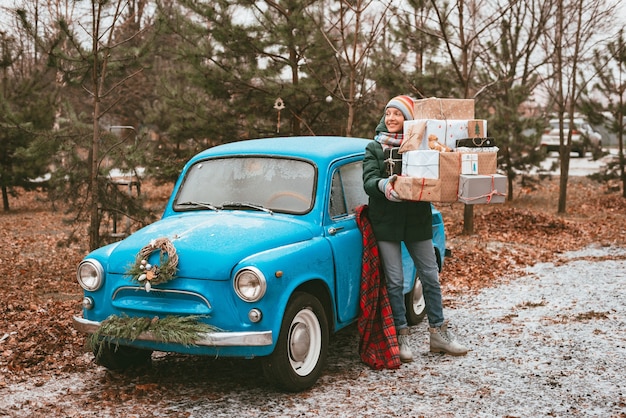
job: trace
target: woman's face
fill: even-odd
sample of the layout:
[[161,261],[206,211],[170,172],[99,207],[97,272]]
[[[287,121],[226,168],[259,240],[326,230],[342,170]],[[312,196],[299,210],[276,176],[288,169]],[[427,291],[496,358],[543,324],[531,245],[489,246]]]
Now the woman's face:
[[405,120],[404,116],[401,111],[392,107],[386,108],[385,117],[385,123],[387,130],[391,133],[399,133],[403,131],[403,124]]

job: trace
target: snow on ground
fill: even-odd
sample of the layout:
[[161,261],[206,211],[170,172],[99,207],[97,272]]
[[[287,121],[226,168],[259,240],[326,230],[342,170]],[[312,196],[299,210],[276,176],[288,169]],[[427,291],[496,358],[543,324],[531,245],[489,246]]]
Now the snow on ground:
[[27,383],[0,391],[0,416],[45,416],[46,411],[61,411],[64,416],[98,417],[117,416],[256,417],[531,417],[626,417],[626,291],[626,248],[590,247],[582,251],[564,254],[559,263],[539,264],[527,269],[525,276],[473,294],[466,294],[455,300],[456,309],[446,309],[446,313],[461,340],[473,349],[466,357],[454,357],[428,353],[426,325],[413,326],[411,339],[416,360],[396,370],[373,371],[360,362],[356,351],[358,336],[355,329],[340,333],[332,342],[328,369],[315,387],[308,391],[296,394],[280,393],[268,387],[255,369],[225,377],[221,371],[193,384],[159,391],[159,396],[137,397],[115,404],[93,401],[107,373],[100,367],[82,375],[74,374],[49,380],[43,384]]
[[455,400],[443,410],[417,410],[427,416],[436,411],[448,413],[452,416],[592,416],[604,417],[626,415],[626,382],[623,375],[626,362],[626,321],[625,317],[626,295],[623,290],[626,279],[626,263],[623,259],[592,262],[583,257],[616,256],[625,254],[623,250],[591,248],[581,252],[566,254],[571,261],[562,265],[540,264],[528,269],[528,275],[503,286],[485,290],[478,295],[465,297],[462,302],[463,307],[451,312],[455,323],[473,349],[467,359],[448,361],[447,373],[458,378],[442,382],[446,395]]
[[[608,154],[596,160],[593,159],[592,154],[588,152],[585,157],[579,159],[577,153],[571,153],[570,160],[570,165],[568,173],[569,176],[585,176],[597,173],[611,162],[617,160],[618,156],[618,150],[614,148],[608,149]],[[552,152],[546,159],[542,161],[540,165],[542,169],[550,172],[555,175],[560,175],[560,165],[557,152]],[[536,173],[536,170],[532,170],[531,173]]]

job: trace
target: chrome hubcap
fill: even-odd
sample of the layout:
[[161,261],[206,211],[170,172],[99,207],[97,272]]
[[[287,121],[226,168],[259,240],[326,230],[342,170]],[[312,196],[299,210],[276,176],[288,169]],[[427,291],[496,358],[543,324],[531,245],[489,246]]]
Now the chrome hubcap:
[[291,357],[294,361],[301,362],[305,359],[309,351],[310,345],[310,335],[308,329],[306,325],[302,323],[297,323],[293,325],[291,332],[290,349]]

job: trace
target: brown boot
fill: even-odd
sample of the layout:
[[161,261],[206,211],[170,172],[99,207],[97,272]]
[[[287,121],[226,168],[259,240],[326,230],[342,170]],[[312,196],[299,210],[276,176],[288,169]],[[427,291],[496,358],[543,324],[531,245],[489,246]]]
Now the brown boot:
[[445,353],[456,356],[464,355],[468,352],[468,348],[463,345],[456,342],[452,333],[448,329],[448,321],[446,321],[439,327],[433,328],[429,328],[430,334],[430,351],[433,352]]

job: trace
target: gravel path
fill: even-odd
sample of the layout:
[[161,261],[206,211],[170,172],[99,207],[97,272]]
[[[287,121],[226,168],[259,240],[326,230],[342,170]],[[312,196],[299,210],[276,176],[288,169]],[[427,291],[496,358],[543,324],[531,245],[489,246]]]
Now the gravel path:
[[[356,347],[358,336],[354,327],[333,338],[328,368],[318,385],[303,394],[285,394],[266,387],[257,363],[249,361],[173,359],[169,356],[156,360],[150,375],[132,377],[113,375],[98,367],[85,374],[67,374],[42,382],[25,383],[0,392],[0,417],[43,416],[94,417],[120,416],[253,417],[526,417],[534,416],[581,417],[626,417],[626,291],[626,249],[606,248],[589,248],[583,251],[565,254],[559,263],[540,264],[528,269],[526,275],[504,284],[456,299],[455,308],[445,310],[460,339],[473,349],[467,356],[458,358],[428,353],[426,325],[413,327],[411,339],[416,360],[396,370],[372,371],[359,362]],[[185,381],[167,376],[169,371],[181,371],[193,377]]]

